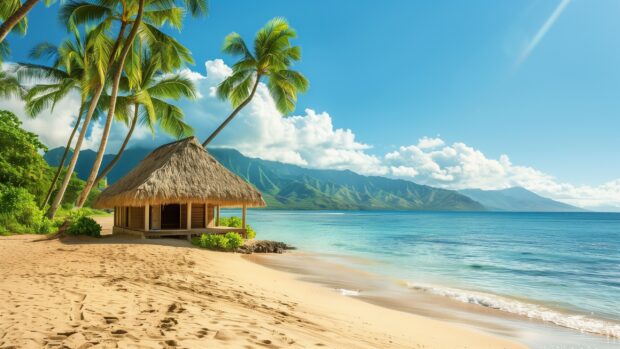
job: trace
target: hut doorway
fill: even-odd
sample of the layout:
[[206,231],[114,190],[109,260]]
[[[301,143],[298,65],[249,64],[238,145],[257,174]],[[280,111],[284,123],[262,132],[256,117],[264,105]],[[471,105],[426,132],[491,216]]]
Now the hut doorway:
[[171,204],[167,205],[161,205],[161,229],[181,229],[181,209],[180,204]]

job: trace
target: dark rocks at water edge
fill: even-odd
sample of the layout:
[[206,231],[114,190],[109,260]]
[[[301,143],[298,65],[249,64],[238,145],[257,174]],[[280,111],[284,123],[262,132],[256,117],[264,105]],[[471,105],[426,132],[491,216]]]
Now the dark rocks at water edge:
[[245,244],[237,249],[237,252],[242,253],[248,254],[255,253],[282,253],[286,250],[291,250],[295,248],[286,244],[282,242],[265,240],[247,240]]

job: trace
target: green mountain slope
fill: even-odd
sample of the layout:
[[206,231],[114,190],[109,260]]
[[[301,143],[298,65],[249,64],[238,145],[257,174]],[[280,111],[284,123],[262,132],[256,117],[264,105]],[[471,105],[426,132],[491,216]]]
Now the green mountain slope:
[[484,205],[487,209],[495,211],[504,211],[555,212],[574,212],[585,211],[583,209],[540,196],[521,187],[514,187],[501,190],[486,190],[474,189],[460,190],[459,192]]
[[[363,176],[350,171],[324,170],[308,169],[293,165],[246,157],[234,149],[209,149],[214,157],[230,170],[255,185],[263,194],[269,208],[276,209],[315,209],[338,210],[485,210],[483,206],[470,198],[455,191],[433,188],[408,181],[372,176]],[[108,181],[112,183],[124,175],[152,150],[147,149],[133,148],[126,151],[122,159],[108,175]],[[76,170],[78,177],[85,179],[96,155],[92,150],[84,150],[80,155]],[[63,149],[58,148],[48,151],[45,157],[49,164],[56,166],[59,162]],[[113,155],[105,155],[103,162],[104,167],[111,159]]]

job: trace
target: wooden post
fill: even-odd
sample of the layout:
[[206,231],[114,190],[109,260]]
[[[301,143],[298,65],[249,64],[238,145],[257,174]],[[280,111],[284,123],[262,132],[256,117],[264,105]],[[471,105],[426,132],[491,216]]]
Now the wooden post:
[[187,229],[190,230],[191,230],[191,212],[192,204],[188,202],[187,205]]
[[219,226],[220,224],[220,207],[219,203],[216,207],[216,226]]
[[150,212],[149,207],[149,203],[145,204],[144,223],[144,229],[145,231],[149,231],[150,229],[150,218],[149,216]]
[[242,219],[243,237],[246,238],[247,238],[246,221],[246,217],[247,209],[245,203],[242,207]]
[[208,205],[205,201],[205,226],[202,228],[205,228],[209,226],[209,203]]

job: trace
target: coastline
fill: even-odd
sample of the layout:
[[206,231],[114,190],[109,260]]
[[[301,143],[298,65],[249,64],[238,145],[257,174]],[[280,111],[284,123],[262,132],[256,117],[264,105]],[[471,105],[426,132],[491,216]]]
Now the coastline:
[[406,348],[412,347],[435,348],[526,348],[522,344],[459,325],[389,309],[348,297],[316,284],[298,280],[296,275],[256,264],[237,254],[212,252],[192,247],[185,241],[171,239],[141,240],[110,235],[101,239],[73,238],[32,243],[39,236],[20,235],[0,238],[0,257],[4,261],[0,270],[0,291],[7,296],[0,306],[0,313],[7,314],[0,319],[0,346],[38,347],[59,344],[71,347],[140,345],[146,347],[248,347],[322,347],[374,348],[379,347]]
[[[355,259],[355,264],[366,264],[375,262],[357,257],[325,255],[303,251],[295,251],[279,255],[251,255],[243,257],[253,262],[273,269],[291,273],[298,279],[316,284],[348,298],[352,298],[385,308],[456,324],[538,348],[616,348],[620,341],[616,338],[576,330],[572,328],[522,314],[511,313],[487,304],[479,303],[475,300],[460,298],[463,290],[458,290],[459,296],[436,291],[435,286],[413,286],[402,280],[396,280],[383,275],[378,275],[358,269],[334,261]],[[528,302],[528,300],[509,300],[519,302]],[[464,294],[480,294],[473,291]],[[569,318],[575,315],[561,314]],[[452,290],[448,288],[436,288],[442,290]],[[535,305],[532,303],[521,303],[520,307],[524,304]]]

